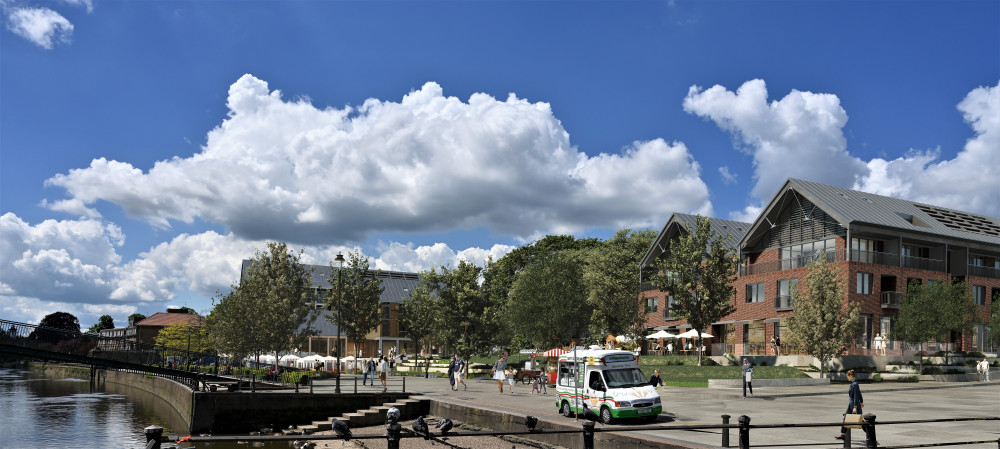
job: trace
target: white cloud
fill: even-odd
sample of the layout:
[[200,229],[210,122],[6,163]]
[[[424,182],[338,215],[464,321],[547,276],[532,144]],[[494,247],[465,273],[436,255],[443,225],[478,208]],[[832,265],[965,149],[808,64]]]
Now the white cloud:
[[794,90],[780,100],[767,102],[768,94],[764,80],[746,81],[735,93],[717,85],[705,90],[692,85],[683,103],[684,111],[713,121],[721,128],[731,133],[738,144],[753,156],[755,184],[750,193],[757,202],[769,200],[787,178],[798,178],[843,187],[851,187],[860,178],[868,174],[868,168],[864,162],[848,153],[842,130],[847,121],[847,114],[840,105],[838,97],[831,94],[819,94]]
[[211,131],[201,152],[191,157],[159,161],[147,174],[125,162],[95,158],[89,166],[52,177],[46,185],[64,187],[69,198],[43,203],[49,208],[87,216],[97,214],[93,204],[102,199],[118,205],[129,214],[166,228],[172,220],[190,222],[197,218],[223,224],[243,239],[269,239],[310,244],[324,244],[363,240],[370,232],[437,232],[486,226],[494,233],[526,239],[539,234],[577,232],[588,228],[657,225],[675,211],[711,214],[711,203],[698,166],[682,143],[668,144],[661,139],[635,143],[618,153],[589,157],[570,144],[569,136],[546,103],[531,103],[512,94],[504,101],[477,92],[466,101],[444,96],[440,85],[430,82],[396,102],[371,99],[356,109],[317,108],[303,100],[287,101],[257,78],[246,74],[229,88],[229,118]]
[[869,162],[870,175],[859,180],[855,188],[866,191],[950,208],[1000,217],[1000,178],[995,171],[1000,165],[1000,83],[991,87],[980,87],[973,90],[956,106],[975,133],[965,146],[952,160],[939,160],[940,149],[924,151],[910,150],[905,156],[890,160],[876,158]]
[[56,43],[69,43],[71,38],[74,27],[67,19],[52,9],[41,7],[36,8],[30,7],[12,7],[7,13],[7,28],[14,33],[45,49],[52,49]]
[[737,175],[731,172],[728,166],[722,166],[718,168],[719,173],[723,180],[724,184],[728,185],[733,184],[737,182]]
[[85,7],[88,13],[92,13],[94,8],[92,0],[63,0],[65,3],[76,6],[80,6]]
[[495,245],[489,249],[477,248],[469,248],[456,252],[444,243],[437,243],[433,245],[416,247],[411,244],[403,244],[394,242],[379,248],[380,254],[375,260],[375,267],[387,270],[417,272],[440,266],[456,267],[460,261],[464,260],[483,267],[490,256],[496,261],[517,247],[506,245]]
[[69,313],[77,317],[81,326],[81,330],[86,331],[89,326],[98,322],[100,315],[111,315],[116,326],[124,326],[127,322],[127,317],[133,313],[137,312],[137,308],[132,305],[114,304],[85,304],[42,300],[37,298],[6,295],[0,295],[0,316],[11,321],[38,324],[46,315],[56,312],[64,312]]

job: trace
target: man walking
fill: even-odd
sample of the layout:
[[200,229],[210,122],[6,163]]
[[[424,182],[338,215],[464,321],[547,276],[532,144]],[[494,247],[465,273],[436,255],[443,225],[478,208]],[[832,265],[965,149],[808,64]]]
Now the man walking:
[[450,360],[447,373],[450,385],[450,388],[453,392],[456,388],[455,379],[456,357],[453,355]]
[[368,361],[368,368],[370,380],[370,386],[374,388],[374,382],[376,375],[376,364],[374,360],[370,358]]
[[467,386],[464,380],[464,371],[466,364],[460,356],[456,356],[455,364],[454,383],[454,390],[458,391],[458,383],[461,383],[463,386],[463,390],[467,390]]
[[990,365],[985,356],[984,355],[984,359],[980,363],[981,370],[982,376],[982,380],[987,382],[990,381],[989,377]]

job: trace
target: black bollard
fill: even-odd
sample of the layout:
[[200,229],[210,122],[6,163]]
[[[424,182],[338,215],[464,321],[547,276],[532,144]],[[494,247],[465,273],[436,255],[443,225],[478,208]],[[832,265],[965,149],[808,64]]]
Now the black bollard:
[[750,449],[749,436],[749,428],[750,418],[746,415],[741,415],[738,417],[739,429],[739,449]]
[[862,427],[866,436],[866,448],[877,448],[878,444],[876,438],[875,423],[876,419],[876,415],[868,413],[863,415],[863,420]]
[[843,441],[843,448],[846,449],[850,449],[851,447],[851,439],[852,441],[851,434],[851,428],[845,428],[845,432],[844,435],[845,437]]
[[594,434],[595,422],[587,420],[583,422],[583,427],[584,449],[594,449]]
[[[729,447],[729,439],[730,437],[729,428],[722,428],[722,447]],[[722,419],[722,423],[724,426],[729,424],[731,416],[727,414],[721,415]]]
[[161,442],[163,431],[163,427],[156,425],[152,425],[144,428],[144,433],[146,437],[146,449],[159,449],[161,446]]
[[396,422],[390,422],[386,424],[388,449],[399,449],[400,436],[401,430],[401,425]]

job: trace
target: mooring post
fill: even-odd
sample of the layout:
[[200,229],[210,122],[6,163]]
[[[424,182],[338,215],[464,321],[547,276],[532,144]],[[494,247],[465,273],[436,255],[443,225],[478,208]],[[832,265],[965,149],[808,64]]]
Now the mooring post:
[[386,426],[387,434],[387,439],[388,449],[399,449],[400,436],[401,430],[401,425],[397,422],[387,422]]
[[314,381],[309,380],[311,381],[308,382],[309,386],[309,393],[312,394],[313,392],[313,387]]
[[152,425],[144,428],[144,433],[146,437],[147,444],[145,445],[146,449],[160,449],[163,430],[161,426],[156,425]]
[[876,438],[875,423],[876,419],[876,415],[868,413],[863,415],[863,422],[862,426],[865,433],[866,441],[866,448],[876,448],[878,444]]
[[594,436],[595,422],[587,420],[583,422],[583,429],[584,449],[594,449]]
[[844,438],[843,443],[843,448],[846,449],[850,449],[851,447],[851,431],[852,429],[848,427],[849,428],[845,428]]
[[739,449],[750,449],[749,438],[749,428],[750,418],[746,415],[741,415],[738,417],[739,431]]
[[406,385],[405,387],[406,380],[406,376],[401,376],[402,378],[402,392],[406,393]]
[[[729,441],[730,435],[728,426],[722,429],[722,447],[729,447]],[[731,416],[727,414],[721,415],[722,419],[722,423],[724,426],[729,425]]]

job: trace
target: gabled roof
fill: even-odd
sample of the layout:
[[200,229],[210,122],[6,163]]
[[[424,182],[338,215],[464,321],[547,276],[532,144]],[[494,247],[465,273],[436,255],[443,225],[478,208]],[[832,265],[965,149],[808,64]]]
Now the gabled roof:
[[[641,269],[647,267],[657,258],[666,251],[669,246],[670,241],[676,238],[680,232],[686,232],[689,225],[692,227],[696,226],[697,216],[688,214],[674,213],[667,222],[642,259],[640,265]],[[750,228],[751,224],[742,222],[712,218],[708,217],[709,222],[712,232],[723,239],[722,243],[728,249],[736,249],[745,234]]]
[[178,323],[192,325],[204,325],[204,318],[200,315],[188,313],[173,313],[157,312],[136,324],[136,326],[159,326],[163,327]]
[[932,235],[946,236],[962,240],[996,245],[1000,245],[1000,219],[906,200],[789,178],[769,203],[741,241],[741,246],[745,246],[765,231],[784,206],[796,200],[788,198],[798,195],[810,201],[846,228],[852,223],[865,224]]
[[[384,289],[379,300],[384,303],[397,303],[402,302],[402,298],[409,295],[408,290],[413,290],[420,281],[420,277],[417,273],[383,270],[380,277],[381,285]],[[332,290],[336,281],[336,269],[326,265],[309,265],[305,267],[312,270],[312,279],[314,286],[323,289]],[[246,273],[252,264],[251,260],[243,259],[241,273]],[[333,284],[328,280],[333,279]]]

